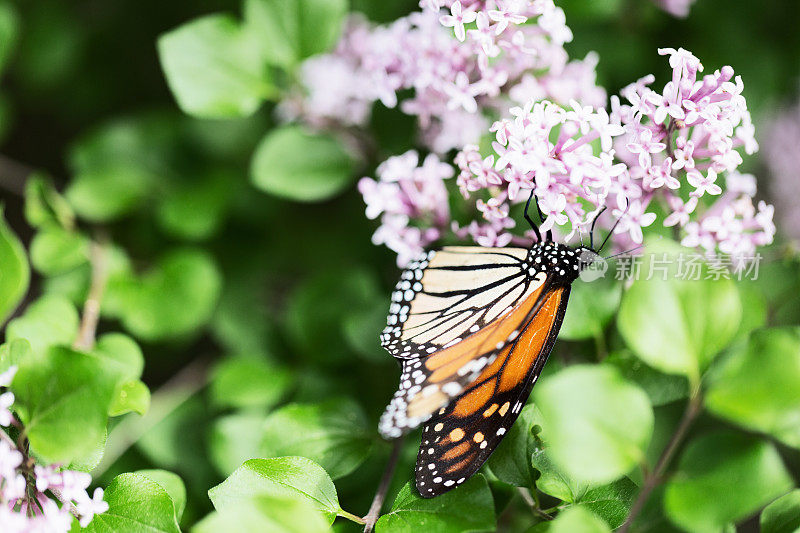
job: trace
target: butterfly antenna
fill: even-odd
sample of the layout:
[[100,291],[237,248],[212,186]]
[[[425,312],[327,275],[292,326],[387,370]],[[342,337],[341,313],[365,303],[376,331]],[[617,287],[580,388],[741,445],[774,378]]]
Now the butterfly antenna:
[[[545,218],[538,203],[538,198],[533,193],[533,188],[531,191],[531,196],[529,196],[528,202],[526,206],[526,217],[531,224],[533,224],[527,216],[528,207],[532,199],[536,199],[536,205],[540,220],[541,223],[544,223]],[[546,241],[553,241],[553,235],[552,230],[548,230],[546,234]],[[537,229],[537,235],[539,235],[538,227]]]
[[[542,242],[542,237],[538,227],[530,217],[528,213],[531,202],[534,197],[534,192],[531,188],[531,192],[526,204],[524,212],[524,217],[531,227],[535,234],[537,238],[537,242]],[[538,208],[538,199],[537,201],[537,210]]]
[[597,251],[598,255],[613,233],[618,224],[627,213],[630,206],[629,202],[626,202],[626,207],[624,211],[616,221],[610,230],[608,234]]
[[594,240],[594,236],[595,228],[597,222],[600,216],[607,208],[607,206],[603,206],[599,212],[597,213],[592,222],[590,230],[590,249],[593,250],[594,248],[593,244]]
[[643,248],[645,244],[642,244],[638,246],[610,256],[603,258],[605,260],[610,260],[619,256],[626,254],[631,253]]

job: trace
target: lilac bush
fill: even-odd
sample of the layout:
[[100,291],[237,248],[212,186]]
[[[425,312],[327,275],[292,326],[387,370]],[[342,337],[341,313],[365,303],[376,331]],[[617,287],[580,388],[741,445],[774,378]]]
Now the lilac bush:
[[[442,154],[478,141],[490,125],[490,117],[506,109],[508,100],[523,104],[531,98],[549,98],[564,105],[574,98],[594,106],[605,103],[605,91],[595,84],[596,57],[592,54],[583,60],[570,61],[563,45],[572,38],[563,13],[551,0],[490,2],[447,2],[446,7],[439,2],[423,0],[422,10],[384,26],[372,26],[359,17],[351,18],[334,53],[311,58],[303,65],[301,73],[306,92],[281,102],[281,111],[286,118],[301,118],[314,126],[344,125],[365,125],[373,102],[378,101],[389,107],[399,106],[403,112],[417,117],[421,144],[431,151]],[[413,97],[399,101],[398,92],[413,88]]]
[[[390,107],[398,105],[398,90],[413,89],[413,96],[399,103],[403,111],[418,117],[421,145],[432,153],[420,167],[417,151],[391,158],[378,168],[378,181],[366,178],[359,183],[370,217],[382,220],[373,240],[397,252],[399,265],[440,239],[470,240],[484,246],[531,243],[532,234],[518,231],[510,208],[535,194],[544,217],[542,230],[556,229],[567,242],[581,237],[601,210],[608,208],[613,216],[602,220],[607,227],[618,218],[614,242],[619,249],[642,244],[645,227],[672,227],[683,244],[709,255],[718,252],[746,257],[773,240],[772,207],[756,199],[756,178],[738,171],[744,155],[759,150],[740,79],[728,65],[704,76],[701,61],[685,49],[662,48],[657,53],[668,57],[673,77],[660,89],[654,88],[655,76],[650,74],[627,86],[606,105],[605,91],[595,83],[596,56],[571,62],[562,46],[572,38],[561,10],[551,2],[421,2],[422,10],[389,26],[369,28],[361,21],[352,21],[335,54],[310,60],[303,68],[309,96],[286,104],[283,111],[318,127],[343,127],[365,123],[371,103],[377,100]],[[448,182],[473,206],[474,219],[463,225],[449,219]],[[453,148],[459,150],[452,161],[459,171],[456,180],[445,181],[454,174],[442,165]],[[332,92],[324,82],[332,78],[335,82]],[[368,88],[360,94],[352,92],[354,87]],[[318,69],[333,69],[332,77]],[[479,148],[490,143],[491,152]]]

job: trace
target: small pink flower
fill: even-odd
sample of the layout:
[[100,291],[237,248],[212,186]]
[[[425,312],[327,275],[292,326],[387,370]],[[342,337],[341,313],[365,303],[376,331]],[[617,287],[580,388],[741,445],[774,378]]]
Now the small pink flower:
[[474,22],[478,15],[473,11],[462,11],[461,1],[457,0],[451,5],[451,14],[440,17],[441,24],[447,27],[453,27],[457,39],[463,42],[466,37],[465,25]]
[[668,203],[673,211],[664,220],[664,226],[669,227],[677,225],[680,226],[684,226],[689,222],[690,216],[694,211],[699,200],[695,197],[691,197],[687,202],[683,202],[678,196],[670,196],[668,199]]
[[509,0],[504,1],[497,0],[498,9],[489,11],[488,14],[491,19],[496,22],[496,32],[499,36],[510,24],[518,25],[526,22],[528,18],[520,13],[525,4],[517,1]]
[[704,176],[702,173],[696,170],[692,170],[687,173],[687,179],[690,185],[694,186],[695,190],[691,195],[699,197],[707,193],[711,195],[719,195],[722,191],[721,187],[715,183],[717,177],[717,173],[713,169],[709,169],[707,175]]
[[454,84],[445,86],[445,91],[449,98],[447,105],[448,109],[454,110],[460,107],[470,113],[476,113],[478,110],[478,105],[475,96],[474,88],[470,84],[468,76],[463,72],[459,72],[456,76]]
[[653,133],[651,129],[644,127],[638,133],[638,139],[628,144],[627,147],[630,152],[635,154],[639,154],[639,163],[641,167],[646,168],[651,167],[651,154],[656,154],[662,152],[666,149],[666,144],[659,142],[652,142]]
[[684,169],[688,170],[694,168],[695,164],[693,157],[693,154],[695,146],[693,141],[679,137],[676,142],[677,147],[674,151],[675,160],[672,165],[672,168],[676,170]]

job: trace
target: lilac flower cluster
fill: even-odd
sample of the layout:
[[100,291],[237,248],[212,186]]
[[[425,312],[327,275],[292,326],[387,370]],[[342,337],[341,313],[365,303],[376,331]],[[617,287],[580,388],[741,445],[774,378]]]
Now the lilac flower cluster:
[[[605,91],[595,84],[596,57],[592,55],[581,61],[569,61],[563,45],[573,37],[562,12],[551,0],[515,0],[459,1],[421,0],[422,10],[384,26],[372,26],[358,18],[351,19],[334,53],[310,59],[301,67],[305,93],[286,100],[279,109],[288,119],[300,119],[318,128],[332,128],[361,125],[368,121],[372,104],[378,100],[388,107],[399,106],[403,112],[418,117],[422,143],[431,151],[442,154],[478,141],[488,127],[486,115],[507,108],[508,98],[521,104],[532,98],[548,98],[559,103],[567,103],[571,98],[593,106],[605,105]],[[412,96],[399,103],[398,91],[412,90]]]
[[[626,134],[615,142],[618,159],[626,164],[631,185],[627,190],[631,209],[618,228],[619,232],[628,232],[633,243],[641,240],[642,214],[653,201],[658,201],[667,208],[668,215],[662,224],[683,229],[682,245],[700,248],[710,254],[717,250],[727,254],[752,255],[756,247],[771,243],[775,233],[771,207],[761,201],[754,207],[756,188],[754,177],[737,172],[742,160],[740,150],[753,155],[759,148],[754,136],[754,129],[743,94],[743,82],[728,65],[709,75],[698,77],[703,67],[698,59],[685,49],[659,49],[660,55],[668,55],[673,77],[660,92],[650,88],[655,78],[648,76],[626,87],[621,93],[626,102],[622,104],[616,96],[611,98],[612,120],[625,126]],[[724,174],[727,192],[716,181]],[[618,198],[616,209],[621,216],[622,208]],[[646,222],[652,223],[655,217],[651,216]]]
[[[465,147],[455,159],[460,169],[458,184],[464,197],[468,198],[472,192],[490,189],[494,194],[487,202],[478,199],[477,207],[486,222],[471,226],[468,232],[476,241],[488,246],[500,246],[514,239],[504,232],[516,224],[509,217],[510,203],[526,200],[532,190],[536,195],[545,219],[540,227],[541,231],[550,231],[556,225],[572,224],[567,239],[591,223],[597,211],[611,194],[626,200],[627,196],[626,184],[622,179],[626,166],[614,163],[613,139],[626,131],[621,125],[611,123],[608,113],[602,108],[596,110],[573,101],[569,111],[549,101],[535,102],[531,99],[525,107],[516,107],[509,110],[512,118],[502,119],[492,126],[496,139],[493,145],[495,154],[482,158],[476,146]],[[590,213],[586,212],[587,201],[595,206]],[[487,235],[496,236],[494,242],[488,242]]]
[[[611,99],[611,112],[605,110],[605,92],[595,84],[596,57],[570,63],[562,45],[572,37],[561,10],[550,0],[422,0],[423,10],[386,27],[370,28],[358,21],[349,29],[334,57],[351,70],[337,79],[353,93],[332,96],[327,105],[313,105],[321,88],[310,87],[303,118],[323,126],[369,116],[368,103],[378,99],[388,106],[397,105],[397,90],[414,88],[414,96],[400,103],[401,110],[418,116],[425,146],[434,154],[459,149],[454,161],[460,172],[456,183],[465,200],[476,194],[475,219],[464,227],[451,220],[446,181],[453,173],[433,154],[420,167],[417,151],[391,158],[378,168],[378,181],[364,178],[359,184],[370,217],[382,219],[373,240],[396,251],[401,265],[435,241],[448,236],[486,246],[526,245],[534,235],[517,231],[511,208],[534,193],[544,217],[541,231],[556,230],[569,240],[586,232],[600,211],[609,207],[612,215],[601,225],[617,219],[615,242],[619,249],[643,242],[643,229],[656,223],[657,213],[664,212],[662,225],[673,228],[684,244],[705,251],[752,256],[756,247],[773,241],[772,206],[755,202],[755,178],[738,172],[743,152],[751,154],[758,150],[740,79],[729,66],[702,77],[700,60],[686,50],[660,49],[659,54],[668,55],[673,77],[659,92],[653,88],[654,76],[642,78]],[[491,133],[493,154],[482,154],[477,143]],[[338,97],[365,106],[355,111],[333,103]],[[487,116],[502,116],[489,127]],[[360,79],[358,95],[351,80]]]
[[376,245],[384,244],[397,253],[399,265],[404,265],[423,249],[443,236],[450,223],[448,192],[444,180],[453,176],[454,172],[451,166],[444,163],[434,154],[428,155],[420,167],[418,153],[412,150],[400,156],[390,158],[377,168],[378,181],[366,177],[359,180],[358,188],[368,205],[366,213],[370,219],[381,218],[381,225],[372,238]]
[[[103,490],[98,487],[90,498],[87,490],[91,482],[91,476],[87,473],[61,469],[59,465],[39,465],[22,451],[4,430],[0,428],[0,522],[4,533],[68,532],[71,528],[75,516],[82,527],[86,527],[95,515],[108,511],[108,505],[103,499]],[[14,393],[7,391],[0,395],[0,425],[6,427],[19,424],[10,409],[14,401]],[[17,369],[13,366],[0,375],[0,387],[8,387]]]
[[[771,243],[775,233],[772,206],[760,201],[755,206],[756,178],[738,171],[743,152],[751,154],[758,149],[753,126],[742,94],[743,84],[729,66],[699,78],[702,66],[697,58],[685,50],[663,49],[658,52],[669,57],[673,77],[660,92],[653,89],[654,76],[648,76],[623,89],[621,98],[611,97],[611,113],[572,100],[567,108],[547,100],[531,100],[523,107],[512,107],[507,118],[498,119],[490,129],[494,134],[493,153],[483,157],[476,145],[468,145],[454,158],[460,172],[456,183],[465,198],[479,192],[476,208],[482,219],[463,227],[451,224],[456,236],[486,246],[503,246],[511,242],[529,243],[532,236],[511,234],[516,222],[509,215],[512,204],[525,201],[533,191],[545,217],[541,230],[557,229],[568,240],[586,231],[602,208],[609,208],[617,221],[615,245],[626,248],[643,242],[643,229],[655,223],[658,212],[666,212],[661,224],[674,228],[685,246],[698,248],[710,255],[718,251],[730,255],[753,256],[756,247]],[[426,235],[429,239],[403,240],[403,224],[383,225],[377,232],[388,245],[397,251],[400,247],[387,234],[405,241],[400,262],[442,234],[443,222],[439,217],[433,233],[425,233],[426,223],[416,226],[413,235]],[[369,211],[392,202],[390,189],[365,196]],[[426,212],[448,213],[443,191],[435,195],[443,204],[435,210],[435,197],[425,198]],[[411,209],[405,214],[414,220]]]

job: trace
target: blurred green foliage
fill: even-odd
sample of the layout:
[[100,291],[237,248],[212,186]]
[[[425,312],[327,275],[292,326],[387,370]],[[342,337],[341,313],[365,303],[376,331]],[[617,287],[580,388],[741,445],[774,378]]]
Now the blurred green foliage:
[[[0,322],[9,319],[0,348],[0,372],[17,363],[16,407],[36,456],[92,472],[112,510],[96,518],[89,529],[124,531],[326,531],[356,531],[351,520],[367,511],[390,450],[375,432],[378,417],[397,384],[397,366],[376,342],[397,270],[390,252],[372,245],[361,199],[352,185],[359,172],[369,173],[384,156],[409,148],[414,128],[402,113],[376,106],[370,133],[378,148],[368,161],[356,162],[340,139],[274,123],[274,104],[295,82],[298,62],[333,45],[348,7],[384,23],[414,10],[417,0],[202,0],[193,3],[2,0],[0,4],[0,154]],[[411,484],[417,436],[407,439],[377,531],[504,531],[603,532],[621,526],[689,404],[697,409],[694,422],[632,531],[715,531],[760,521],[765,532],[794,531],[798,526],[800,461],[800,262],[779,243],[766,249],[758,281],[638,282],[627,288],[610,280],[575,285],[562,335],[531,402],[484,470],[460,488],[432,501],[420,498]],[[800,6],[790,1],[768,3],[698,0],[687,20],[673,19],[646,0],[562,0],[575,40],[567,47],[576,58],[594,49],[600,53],[599,78],[611,93],[645,74],[663,72],[657,46],[687,47],[712,69],[731,63],[741,76],[757,123],[795,95],[800,71]],[[99,260],[105,266],[98,341],[92,348],[73,347]],[[652,251],[677,254],[675,247],[656,239],[647,242]],[[39,170],[28,176],[12,159]],[[758,171],[757,157],[745,164]]]

